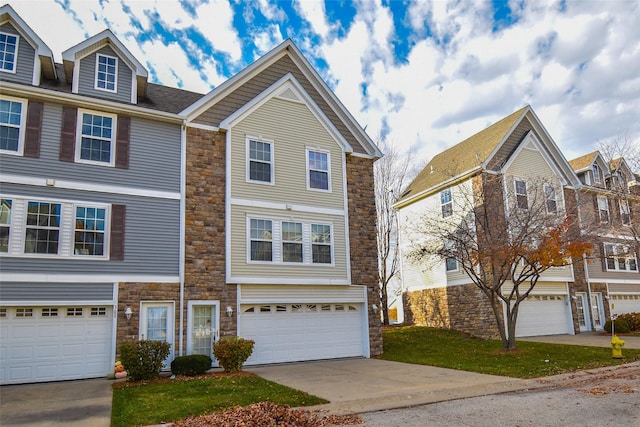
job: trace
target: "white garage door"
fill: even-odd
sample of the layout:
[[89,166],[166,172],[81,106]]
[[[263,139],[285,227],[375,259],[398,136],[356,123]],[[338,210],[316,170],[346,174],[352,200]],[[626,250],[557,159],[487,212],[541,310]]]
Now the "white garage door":
[[254,352],[246,364],[260,364],[359,356],[364,356],[363,310],[365,305],[358,303],[329,303],[325,304],[310,303],[306,304],[264,304],[242,305],[239,321],[239,336],[255,341]]
[[636,294],[609,294],[610,298],[609,302],[613,305],[612,311],[614,314],[618,314],[635,312],[640,313],[640,295]]
[[5,307],[0,310],[0,384],[12,384],[103,377],[112,372],[111,362],[112,356],[112,306],[93,306],[91,307]]
[[516,327],[516,337],[522,337],[542,335],[569,334],[571,330],[569,322],[568,306],[566,296],[562,295],[530,295],[527,299],[520,304]]

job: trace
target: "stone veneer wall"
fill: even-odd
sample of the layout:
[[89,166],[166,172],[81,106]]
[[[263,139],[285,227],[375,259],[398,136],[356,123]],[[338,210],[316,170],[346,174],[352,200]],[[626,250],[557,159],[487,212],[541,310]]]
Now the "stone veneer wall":
[[[174,322],[175,328],[174,353],[177,357],[179,348],[178,345],[179,312],[178,308],[179,294],[179,283],[151,283],[129,282],[120,282],[118,288],[117,326],[116,337],[116,355],[119,356],[119,348],[122,343],[126,341],[137,341],[139,336],[140,314],[140,303],[143,301],[147,302],[162,301],[175,301],[175,317]],[[130,320],[127,320],[124,314],[126,307],[130,307],[133,312]]]
[[367,289],[370,350],[371,356],[382,354],[382,338],[381,319],[379,313],[373,313],[372,304],[376,304],[380,308],[380,298],[378,284],[378,269],[376,235],[376,215],[373,170],[373,160],[364,158],[347,155],[346,160],[347,186],[349,212],[349,225],[351,268],[351,281],[353,285],[366,285]]
[[499,333],[496,324],[496,320],[487,297],[473,284],[427,289],[409,292],[404,296],[406,316],[405,320],[410,319],[413,324],[434,327],[444,327],[463,332],[475,336],[483,338],[499,339]]
[[[226,175],[225,164],[226,133],[187,127],[186,192],[185,244],[185,308],[185,337],[187,300],[220,300],[220,336],[235,336],[237,329],[237,285],[226,285],[225,250],[225,191]],[[224,313],[227,306],[233,307],[234,315],[230,317]]]

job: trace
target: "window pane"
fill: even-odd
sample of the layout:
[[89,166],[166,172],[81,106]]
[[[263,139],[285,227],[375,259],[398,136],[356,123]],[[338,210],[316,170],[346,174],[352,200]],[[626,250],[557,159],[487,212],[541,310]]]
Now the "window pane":
[[257,160],[265,162],[271,162],[271,144],[257,141],[250,141],[250,160]]
[[17,42],[17,37],[13,35],[8,34],[0,33],[0,69],[10,71],[15,71],[15,61]]
[[7,253],[9,248],[9,242],[10,230],[11,218],[12,200],[8,199],[1,199],[0,208],[0,252]]
[[314,243],[318,242],[325,243],[331,243],[331,235],[330,226],[326,225],[312,224],[312,242]]
[[92,161],[110,163],[111,159],[112,133],[113,118],[95,115],[85,113],[83,116],[82,134],[80,148],[80,158],[84,160],[88,160]]
[[251,241],[251,260],[256,261],[272,261],[272,242],[258,241]]
[[302,243],[291,243],[283,242],[283,262],[303,262],[303,247]]
[[310,173],[310,187],[316,189],[320,189],[327,190],[329,189],[328,174],[327,172],[323,172],[311,170]]
[[331,264],[331,249],[330,245],[312,245],[312,253],[313,263],[326,263]]
[[271,165],[268,163],[263,163],[254,161],[250,161],[250,180],[266,182],[271,182]]
[[23,104],[19,102],[7,100],[0,100],[0,149],[17,152],[18,150],[20,134],[20,128]]
[[104,255],[105,221],[106,209],[90,207],[77,207],[76,212],[74,254],[79,255],[91,255],[100,256]]

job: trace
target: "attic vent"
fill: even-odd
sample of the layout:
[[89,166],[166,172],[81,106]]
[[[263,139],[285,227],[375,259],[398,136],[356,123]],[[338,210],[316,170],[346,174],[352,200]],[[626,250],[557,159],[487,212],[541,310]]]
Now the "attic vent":
[[480,156],[481,156],[480,152],[476,152],[475,157],[476,157],[476,161],[480,162],[478,161],[480,161]]
[[434,173],[435,170],[433,165],[431,165],[430,168],[430,173]]

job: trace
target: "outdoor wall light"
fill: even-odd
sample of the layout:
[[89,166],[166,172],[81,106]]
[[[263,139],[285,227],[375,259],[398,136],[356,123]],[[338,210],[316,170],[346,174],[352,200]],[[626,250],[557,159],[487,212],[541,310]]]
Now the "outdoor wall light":
[[571,299],[575,301],[576,300],[579,298],[575,295],[574,295],[570,297],[572,298]]
[[378,307],[376,304],[372,304],[372,309],[375,315],[375,313],[377,313],[379,308]]
[[125,316],[127,320],[130,320],[132,316],[132,311],[131,307],[126,307],[124,311]]
[[227,306],[226,309],[226,313],[228,317],[232,317],[233,313],[233,308],[231,306]]

